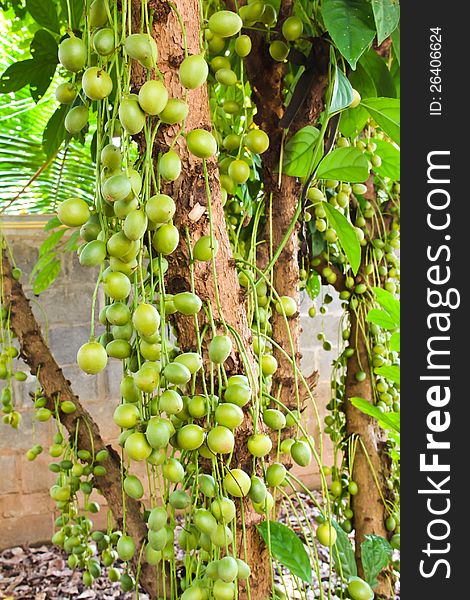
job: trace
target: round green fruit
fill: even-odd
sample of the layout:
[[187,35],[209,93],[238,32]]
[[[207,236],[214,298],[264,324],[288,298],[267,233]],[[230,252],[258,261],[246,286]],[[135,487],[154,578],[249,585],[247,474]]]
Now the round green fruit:
[[140,432],[133,432],[126,440],[124,446],[125,451],[128,457],[132,460],[138,461],[142,461],[149,457],[152,451],[151,447],[148,443],[146,438],[144,434]]
[[111,93],[113,86],[112,80],[108,73],[101,68],[95,67],[89,67],[84,73],[82,79],[82,87],[85,94],[89,99],[96,101],[102,100],[107,97]]
[[88,122],[88,109],[84,106],[75,106],[69,110],[65,118],[64,124],[66,131],[72,135],[78,134],[86,125]]
[[194,129],[187,134],[186,139],[188,148],[191,153],[199,158],[207,159],[214,155],[217,151],[217,143],[212,133],[203,129]]
[[179,176],[181,172],[181,160],[178,154],[174,150],[170,150],[164,154],[160,157],[159,164],[159,171],[162,178],[166,181],[175,181]]
[[159,80],[150,80],[143,84],[139,91],[138,97],[141,108],[149,115],[156,115],[161,113],[166,107],[168,100],[168,93],[164,84]]
[[203,262],[211,260],[212,258],[216,256],[218,249],[218,242],[216,238],[213,238],[213,244],[211,244],[211,236],[201,236],[195,244],[193,250],[193,255],[195,260]]
[[234,36],[241,30],[243,23],[239,15],[231,11],[223,10],[215,13],[209,18],[208,27],[211,32],[223,38]]
[[77,91],[76,87],[71,83],[67,82],[58,85],[55,91],[55,96],[58,102],[62,104],[70,104],[74,101],[77,96]]
[[152,245],[155,250],[165,256],[172,254],[177,248],[179,241],[179,233],[177,228],[171,224],[164,224],[156,230],[152,239]]
[[58,53],[59,61],[65,69],[75,73],[81,71],[85,65],[87,57],[87,52],[86,47],[83,41],[74,36],[65,39],[60,43]]
[[106,367],[108,358],[106,351],[100,343],[96,342],[88,342],[80,347],[77,354],[77,363],[81,370],[89,374],[96,374],[103,370]]
[[337,537],[337,533],[332,524],[326,521],[318,525],[316,535],[317,539],[322,545],[327,546],[334,545],[336,541]]
[[204,84],[207,78],[209,69],[206,61],[202,55],[188,55],[182,62],[179,69],[179,75],[181,84],[188,89],[195,89]]
[[58,213],[57,215],[61,223],[69,227],[80,227],[86,223],[90,216],[89,206],[82,198],[69,198],[61,203],[58,209]]
[[294,41],[298,39],[302,35],[303,29],[303,24],[300,18],[296,16],[292,16],[287,18],[284,22],[282,26],[282,33],[284,37],[287,41]]

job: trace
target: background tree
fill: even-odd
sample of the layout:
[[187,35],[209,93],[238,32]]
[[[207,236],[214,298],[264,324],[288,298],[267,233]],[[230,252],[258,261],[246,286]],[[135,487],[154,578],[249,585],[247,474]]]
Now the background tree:
[[[399,65],[398,8],[393,1],[375,4],[334,0],[218,6],[186,0],[175,3],[95,0],[83,10],[82,2],[28,4],[32,57],[9,66],[0,79],[0,91],[12,93],[29,84],[33,100],[39,100],[54,79],[59,56],[58,107],[44,128],[43,147],[48,158],[20,193],[5,201],[4,209],[12,208],[60,162],[62,175],[77,141],[89,145],[96,172],[91,215],[84,197],[61,201],[57,218],[48,225],[56,236],[60,225],[82,228],[73,233],[83,267],[100,267],[97,289],[105,293],[106,307],[98,318],[105,331],[96,333],[93,298],[90,342],[78,351],[78,366],[92,375],[105,367],[109,356],[123,361],[122,403],[115,412],[125,462],[104,446],[97,428],[76,399],[44,344],[7,253],[3,252],[3,331],[5,379],[12,378],[9,327],[18,335],[22,354],[43,387],[34,404],[44,420],[54,413],[72,434],[70,440],[56,439],[64,454],[51,495],[64,515],[54,541],[71,553],[70,565],[85,568],[84,580],[91,584],[97,568],[87,541],[92,534],[111,565],[116,551],[151,594],[188,598],[233,597],[260,599],[275,593],[269,557],[289,567],[297,587],[305,593],[312,567],[319,569],[314,542],[303,548],[294,532],[275,523],[276,509],[302,484],[288,471],[293,461],[304,467],[313,459],[319,463],[324,501],[316,539],[329,548],[352,599],[372,596],[371,585],[381,597],[393,596],[393,576],[383,571],[392,555],[387,533],[397,527],[396,434],[386,435],[383,428],[396,430],[398,407],[396,294],[400,275],[394,251],[398,243],[398,106],[396,97]],[[322,465],[321,423],[313,436],[305,430],[305,408],[313,399],[314,375],[306,380],[299,371],[299,293],[302,288],[316,299],[322,280],[338,289],[345,308],[344,349],[337,361],[326,427],[338,449],[334,466]],[[75,508],[79,489],[87,496],[94,485],[106,496],[122,533],[90,534],[88,520]],[[184,526],[177,540],[186,553],[184,580],[178,580],[174,566],[175,509],[184,509]],[[134,464],[146,461],[152,513],[143,511],[143,490]],[[51,284],[61,265],[43,260],[36,278]],[[16,427],[19,420],[8,392],[3,396],[4,421]],[[135,586],[131,574],[113,571],[125,590]],[[357,568],[347,535],[355,527]],[[312,539],[312,523],[300,526],[305,539]],[[58,197],[48,203],[31,198],[42,211],[54,205]],[[289,547],[299,549],[293,565],[289,558]],[[325,477],[333,474],[330,492]],[[319,310],[326,311],[327,293]],[[325,352],[332,345],[322,337]],[[9,11],[22,12],[15,2]]]

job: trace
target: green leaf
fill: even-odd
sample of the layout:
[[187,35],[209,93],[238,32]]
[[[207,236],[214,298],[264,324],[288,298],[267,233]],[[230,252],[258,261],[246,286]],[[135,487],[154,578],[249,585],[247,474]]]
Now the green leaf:
[[365,581],[372,587],[377,586],[377,577],[383,568],[387,566],[392,556],[393,550],[390,544],[385,538],[373,534],[365,535],[365,539],[361,544],[361,559],[364,570]]
[[60,105],[52,115],[49,120],[44,130],[42,141],[42,145],[48,159],[49,158],[54,155],[57,150],[59,149],[67,134],[64,123],[65,123],[65,118],[69,108],[67,105]]
[[379,45],[395,30],[399,23],[400,17],[400,9],[399,0],[372,0],[372,6],[377,33],[378,43]]
[[50,252],[59,242],[65,233],[66,229],[61,229],[54,232],[47,237],[42,243],[39,249],[39,257],[43,256]]
[[46,30],[43,29],[36,32],[30,45],[31,54],[35,60],[42,60],[56,65],[58,62],[58,46],[53,36]]
[[72,233],[70,237],[67,241],[64,246],[64,251],[69,252],[73,252],[77,250],[78,248],[78,241],[80,237],[80,230],[77,230]]
[[84,0],[61,0],[61,4],[62,14],[64,19],[68,19],[68,13],[67,4],[70,3],[71,17],[71,26],[72,30],[80,29],[79,28],[84,11]]
[[395,53],[395,57],[400,65],[400,27],[398,26],[393,32],[391,35],[393,47]]
[[362,65],[360,61],[357,66],[355,71],[351,71],[349,75],[349,79],[353,88],[357,90],[360,94],[362,98],[369,98],[378,96],[377,91],[374,81],[372,77]]
[[348,536],[338,523],[332,518],[332,522],[337,534],[337,540],[333,547],[333,554],[336,570],[337,573],[342,575],[345,580],[348,580],[352,577],[357,576],[357,570],[353,548]]
[[368,110],[371,116],[385,133],[398,144],[400,144],[400,100],[393,98],[369,98],[361,101],[361,105]]
[[370,49],[360,58],[360,64],[372,79],[376,92],[373,96],[396,98],[396,91],[394,82],[386,63],[377,53],[374,49]]
[[391,143],[387,141],[375,138],[373,140],[377,147],[376,153],[377,153],[383,161],[379,167],[373,167],[374,172],[382,176],[387,177],[395,181],[400,181],[400,151]]
[[336,231],[339,242],[350,263],[353,273],[356,274],[359,268],[361,260],[361,247],[354,228],[348,220],[336,209],[326,202],[322,203],[322,205],[327,213],[327,217],[331,227]]
[[390,340],[390,348],[391,350],[396,352],[400,352],[400,332],[396,332],[391,335]]
[[395,322],[386,311],[373,308],[369,310],[366,319],[369,322],[375,324],[384,329],[388,330],[392,330],[396,328],[396,324]]
[[54,2],[51,0],[26,0],[26,8],[38,24],[56,33],[60,34],[60,27],[59,20]]
[[382,376],[400,385],[400,367],[397,365],[386,366],[378,367],[374,369],[374,373]]
[[312,126],[305,126],[293,135],[286,145],[284,150],[283,169],[283,173],[290,176],[303,177],[307,176],[312,166],[313,153],[320,134],[319,130]]
[[36,277],[33,283],[33,294],[38,295],[46,290],[55,280],[59,274],[61,269],[61,260],[55,260],[48,264]]
[[49,252],[38,259],[34,265],[30,274],[29,279],[29,284],[33,281],[36,274],[38,272],[45,268],[58,254],[55,252]]
[[353,100],[353,89],[350,82],[344,73],[337,66],[332,97],[329,112],[330,115],[341,111],[348,107]]
[[354,70],[359,58],[373,40],[375,36],[375,28],[372,10],[370,3],[366,0],[324,0],[321,11],[325,25],[339,51],[344,56]]
[[15,92],[29,84],[31,80],[31,74],[35,61],[31,58],[26,60],[17,62],[8,67],[3,73],[0,78],[0,93],[4,93]]
[[321,290],[321,280],[320,275],[313,273],[307,281],[306,285],[306,289],[309,296],[314,301],[318,296]]
[[380,426],[384,429],[390,429],[400,433],[400,413],[384,413],[376,406],[362,398],[356,397],[352,397],[350,401],[352,405],[365,414],[378,420]]
[[379,287],[373,287],[372,289],[375,295],[376,299],[380,306],[386,310],[392,318],[395,323],[395,327],[400,327],[400,301],[389,291]]
[[50,218],[44,227],[44,231],[49,231],[54,228],[59,227],[62,225],[58,217],[56,216]]
[[297,576],[307,583],[311,583],[312,579],[312,570],[309,557],[302,542],[296,534],[288,527],[276,521],[264,521],[256,526],[261,536],[270,549],[272,556],[280,562],[284,566],[289,569],[292,574]]
[[342,181],[347,181],[352,183],[363,182],[367,180],[369,175],[369,170],[367,158],[356,147],[346,147],[344,148],[337,148],[327,155],[321,162],[318,169],[317,174],[317,179],[336,179]]
[[339,131],[346,137],[354,137],[361,132],[369,119],[369,112],[360,106],[360,105],[352,109],[345,110],[341,115],[339,126]]

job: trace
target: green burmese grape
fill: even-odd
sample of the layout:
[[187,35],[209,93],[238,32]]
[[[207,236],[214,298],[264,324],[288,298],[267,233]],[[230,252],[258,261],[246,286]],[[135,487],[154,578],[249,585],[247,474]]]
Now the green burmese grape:
[[93,47],[95,52],[101,56],[107,56],[111,55],[114,51],[115,47],[114,31],[109,28],[105,28],[97,31],[93,34]]
[[140,209],[132,210],[126,217],[124,223],[123,229],[124,233],[129,240],[134,241],[140,240],[144,235],[147,229],[148,221],[147,215],[141,207]]
[[223,85],[230,86],[237,84],[237,77],[235,72],[231,69],[221,68],[216,71],[215,76],[216,80]]
[[236,39],[235,46],[235,51],[237,55],[243,58],[249,55],[250,51],[251,53],[252,45],[251,38],[247,35],[241,35]]
[[223,68],[226,69],[230,69],[231,67],[230,61],[225,57],[223,56],[218,56],[213,58],[210,62],[210,67],[213,72],[217,72],[218,70]]
[[62,104],[70,104],[74,101],[77,96],[77,90],[74,84],[67,82],[58,85],[55,91],[55,96],[58,102]]
[[166,365],[163,371],[163,375],[168,382],[177,385],[183,385],[189,382],[191,378],[191,373],[187,367],[181,363],[171,362]]
[[188,424],[179,429],[177,434],[177,438],[178,446],[183,450],[190,451],[198,449],[202,445],[204,441],[204,430],[199,426],[195,424]]
[[185,101],[171,97],[168,101],[164,109],[160,114],[160,118],[163,123],[172,125],[173,124],[180,123],[185,120],[188,114],[189,110],[189,106]]
[[215,581],[213,588],[213,596],[215,600],[232,600],[235,596],[235,588],[234,583],[230,582],[231,583],[224,582],[221,578]]
[[173,302],[176,309],[180,313],[188,316],[197,314],[200,310],[202,306],[202,303],[200,299],[197,295],[190,292],[181,292],[173,296]]
[[217,526],[217,522],[215,518],[212,513],[208,510],[203,508],[198,508],[195,512],[193,517],[194,523],[201,533],[206,533],[204,534],[210,535],[214,532]]
[[139,432],[133,432],[126,440],[124,446],[127,455],[131,460],[142,461],[149,457],[152,451],[151,447],[148,443],[143,433]]
[[140,303],[136,308],[132,316],[132,321],[133,325],[140,335],[145,336],[152,336],[157,332],[160,325],[160,316],[155,306],[148,303]]
[[256,503],[259,504],[263,503],[267,495],[267,489],[264,481],[259,477],[254,474],[251,478],[251,485],[249,495],[251,500]]
[[235,558],[230,556],[226,556],[219,560],[218,565],[218,573],[220,578],[225,582],[232,582],[237,578],[238,574],[238,564]]
[[139,91],[138,98],[140,106],[144,112],[150,115],[156,115],[161,113],[166,107],[168,100],[168,93],[164,84],[159,80],[150,80],[143,84]]
[[93,0],[90,6],[90,14],[89,18],[91,27],[103,27],[107,23],[108,17],[108,13],[106,9],[106,4],[105,0]]
[[142,33],[143,34],[133,34],[127,37],[124,43],[124,48],[127,54],[132,58],[138,61],[143,66],[147,68],[152,68],[155,64],[158,58],[158,51],[156,43],[150,35]]
[[87,52],[85,44],[82,40],[74,36],[72,36],[62,41],[59,46],[58,55],[59,61],[65,69],[75,73],[81,71],[85,65],[87,57]]
[[148,394],[154,392],[157,388],[160,378],[160,364],[157,362],[146,361],[134,375],[134,381],[139,390]]
[[209,19],[208,25],[209,29],[212,33],[224,38],[234,36],[241,30],[243,23],[239,15],[234,12],[226,10],[222,10],[214,13]]
[[275,61],[279,62],[283,62],[287,57],[289,53],[289,47],[282,40],[276,40],[270,43],[269,52],[271,56]]
[[211,475],[205,474],[200,474],[198,478],[198,485],[201,492],[207,497],[212,498],[216,496],[218,492],[218,488],[216,483],[214,479]]
[[[223,140],[223,147],[229,151],[231,151],[239,148],[241,140],[240,136],[232,133],[232,134],[227,135]],[[219,167],[222,171],[222,164],[220,164]],[[230,158],[229,163],[232,162]]]
[[162,178],[166,181],[175,181],[179,176],[181,172],[181,160],[178,154],[173,150],[169,150],[160,157],[159,164],[159,171]]
[[300,466],[304,467],[310,464],[312,456],[311,450],[309,444],[303,440],[299,440],[292,444],[290,449],[290,453],[294,461]]
[[114,325],[111,328],[111,334],[114,339],[122,339],[128,341],[130,341],[133,335],[134,331],[131,321],[122,326],[118,326]]
[[246,6],[247,10],[245,12],[245,17],[248,22],[255,22],[259,21],[263,14],[265,10],[265,2],[258,0],[253,1],[255,2],[249,2]]
[[127,573],[122,573],[120,577],[120,586],[122,591],[125,592],[129,592],[133,590],[135,586],[135,582],[133,578]]
[[194,245],[193,252],[194,259],[200,261],[207,261],[211,260],[213,256],[215,257],[217,253],[218,249],[218,242],[216,238],[213,238],[213,244],[211,244],[211,236],[201,236]]
[[165,256],[172,254],[177,248],[179,241],[179,233],[177,228],[171,224],[162,224],[155,232],[152,239],[152,245],[155,250]]
[[212,54],[218,54],[222,52],[224,50],[225,46],[225,39],[218,35],[213,35],[212,39],[208,42],[209,49]]
[[124,130],[131,135],[135,135],[142,131],[145,124],[145,115],[140,106],[138,100],[138,96],[134,94],[130,94],[122,99],[119,106],[119,120]]
[[230,338],[226,335],[215,335],[210,343],[208,351],[210,360],[217,364],[222,364],[227,359],[231,352],[232,348],[232,343]]
[[188,369],[191,374],[194,374],[202,367],[203,363],[202,356],[198,353],[192,352],[189,352],[178,355],[175,359],[175,362],[180,363]]
[[317,539],[322,545],[327,546],[334,545],[336,541],[337,537],[337,533],[335,529],[331,523],[327,521],[321,523],[317,528],[316,535]]
[[270,376],[274,374],[278,368],[278,364],[276,358],[272,355],[263,355],[261,361],[261,366],[263,375]]
[[233,540],[233,536],[232,531],[229,527],[221,523],[219,523],[214,531],[210,537],[211,542],[216,546],[220,548],[224,548],[231,544]]
[[286,40],[290,41],[294,41],[298,39],[302,35],[303,29],[303,24],[300,18],[296,16],[292,16],[287,18],[284,22],[282,26],[282,33]]
[[135,404],[122,404],[117,406],[114,412],[113,417],[114,422],[120,427],[124,429],[129,429],[135,427],[140,418],[140,414],[138,408]]
[[342,494],[342,486],[340,481],[336,480],[333,480],[331,484],[330,489],[333,496],[338,497]]
[[212,452],[216,454],[228,454],[233,451],[235,441],[234,436],[230,429],[220,425],[215,427],[208,433],[207,440],[207,445]]
[[224,393],[224,402],[232,403],[240,407],[242,407],[249,403],[250,399],[251,399],[252,391],[248,384],[242,383],[238,384],[234,383],[227,387]]
[[230,429],[234,429],[242,424],[244,418],[244,414],[241,408],[235,404],[229,403],[217,405],[214,416],[217,423],[221,425]]
[[145,209],[148,218],[153,222],[158,224],[162,223],[166,223],[172,219],[176,211],[176,207],[175,203],[171,197],[165,194],[157,194],[151,197],[150,197],[146,204]]
[[282,412],[277,409],[267,409],[263,411],[263,420],[266,425],[271,429],[278,431],[282,429],[286,426],[286,417]]
[[82,87],[86,96],[92,100],[97,101],[102,100],[107,97],[111,93],[113,86],[112,80],[108,73],[101,68],[97,67],[89,67],[84,73],[82,79]]
[[73,198],[69,198],[61,203],[58,209],[57,216],[62,224],[68,227],[81,227],[87,222],[90,216],[89,206],[83,199],[77,197]]
[[357,578],[358,579],[354,579],[348,583],[348,591],[350,596],[352,600],[372,600],[374,597],[374,593],[368,583],[361,579]]
[[258,457],[262,457],[268,455],[272,448],[272,442],[269,436],[265,434],[253,434],[248,438],[247,445],[249,451],[253,456]]
[[287,296],[280,296],[280,302],[276,302],[276,311],[280,314],[285,313],[286,317],[292,317],[298,310],[297,304],[294,298]]
[[217,143],[212,133],[203,129],[195,129],[187,133],[186,140],[189,151],[194,155],[200,158],[207,159],[214,155],[217,151]]
[[358,91],[353,88],[353,99],[349,106],[351,108],[355,108],[360,104],[361,100],[361,96]]
[[115,300],[124,300],[129,296],[131,289],[131,284],[129,278],[124,273],[118,272],[112,272],[103,277],[103,288],[106,294],[111,298]]
[[207,415],[208,411],[208,403],[205,397],[200,395],[197,395],[190,398],[188,402],[188,411],[191,417],[199,419]]
[[159,417],[153,417],[149,420],[145,434],[148,441],[152,448],[158,450],[164,448],[168,445],[171,435],[171,431],[167,422]]
[[160,410],[165,412],[168,414],[177,414],[183,410],[183,401],[180,395],[174,390],[165,390],[160,397],[159,404]]
[[101,227],[99,222],[98,215],[92,214],[84,225],[83,224],[80,230],[80,237],[87,242],[96,240],[101,231]]
[[102,187],[102,194],[106,201],[113,202],[126,199],[132,191],[131,182],[127,176],[123,173],[118,173],[113,175],[106,180]]
[[280,485],[285,479],[287,471],[284,465],[278,462],[274,462],[267,468],[266,473],[266,481],[268,485],[272,487],[276,487]]
[[236,508],[234,503],[231,499],[227,497],[221,496],[222,497],[213,500],[211,504],[211,511],[214,516],[218,521],[226,524],[231,522],[235,518],[236,514]]
[[228,168],[228,174],[235,183],[239,184],[243,184],[248,180],[250,173],[250,168],[244,160],[238,159],[231,162]]
[[150,529],[148,533],[148,539],[150,547],[155,551],[159,551],[163,550],[168,540],[168,534],[166,528],[162,528],[157,530]]
[[112,340],[106,344],[105,348],[108,355],[110,357],[118,359],[123,360],[130,357],[132,352],[132,348],[128,341],[124,340]]
[[259,129],[252,129],[245,135],[244,142],[246,146],[250,151],[258,154],[262,154],[268,149],[269,145],[269,138],[267,134],[263,131]]
[[118,231],[120,232],[115,233],[108,239],[107,244],[107,251],[110,257],[118,258],[122,260],[130,258],[133,254],[137,252],[139,245],[133,242],[126,237],[123,231]]
[[148,528],[153,531],[158,531],[166,527],[168,518],[167,511],[165,507],[156,507],[150,512],[149,517],[147,523]]
[[102,345],[97,342],[88,342],[80,347],[77,354],[77,363],[81,370],[89,374],[96,374],[103,370],[106,366],[108,357],[105,350]]
[[162,559],[162,555],[161,551],[154,550],[150,545],[151,544],[148,544],[145,551],[145,556],[147,563],[153,566],[154,566],[158,565],[161,561]]
[[126,535],[122,535],[117,543],[116,549],[119,557],[122,561],[127,561],[131,560],[134,555],[135,551],[135,544],[131,536]]
[[191,587],[186,588],[182,595],[181,596],[181,600],[203,600],[204,596],[203,590],[199,587],[195,586],[191,586]]
[[284,439],[281,443],[280,449],[281,453],[285,454],[290,455],[292,446],[295,444],[295,440],[291,438],[286,438],[288,439]]
[[266,4],[265,9],[261,18],[261,22],[268,26],[268,27],[272,27],[276,23],[277,19],[277,15],[276,10],[271,4]]
[[107,321],[113,325],[124,325],[130,321],[131,316],[129,307],[125,304],[121,302],[115,302],[108,306],[106,310],[106,317]]
[[204,84],[207,78],[209,69],[206,61],[202,55],[188,55],[182,62],[179,69],[179,75],[181,84],[188,89],[195,89]]
[[142,484],[140,480],[135,475],[129,475],[125,477],[123,484],[124,490],[128,496],[134,499],[141,499],[144,494],[144,489]]
[[162,467],[163,476],[169,481],[173,483],[179,483],[184,479],[185,473],[184,469],[182,465],[178,460],[174,458],[170,458]]

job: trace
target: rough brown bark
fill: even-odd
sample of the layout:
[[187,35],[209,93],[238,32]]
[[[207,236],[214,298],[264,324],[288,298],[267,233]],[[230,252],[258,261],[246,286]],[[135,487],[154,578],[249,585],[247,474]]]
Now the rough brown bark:
[[[218,308],[211,263],[197,262],[194,266],[195,291],[203,302],[208,302],[213,310],[215,321],[220,333],[222,319],[237,331],[255,374],[256,369],[251,350],[251,336],[242,294],[226,228],[216,158],[207,160],[213,233],[219,245],[215,261],[217,277],[217,286],[222,312]],[[175,147],[183,162],[183,174],[177,181],[164,187],[176,202],[177,210],[173,221],[180,233],[180,243],[169,259],[167,292],[174,293],[191,290],[189,249],[185,238],[189,235],[192,246],[200,236],[209,234],[209,208],[202,160],[193,156],[188,151],[184,139],[181,135],[176,142]],[[178,68],[185,54],[181,29],[175,13],[166,11],[166,3],[157,3],[163,9],[157,11],[152,33],[159,49],[158,66],[164,78],[170,97],[185,97],[177,74]],[[250,589],[251,600],[260,600],[270,595],[269,558],[267,549],[255,527],[262,517],[254,512],[250,502],[244,502],[246,533],[247,560],[251,566]],[[196,128],[211,130],[211,123],[207,87],[202,87],[188,92],[189,114],[185,124],[186,132]],[[200,53],[200,5],[198,0],[180,0],[176,5],[185,25],[188,53],[195,54]],[[246,447],[247,438],[253,431],[251,419],[248,414],[244,424],[237,430],[236,443],[231,464],[251,473],[252,459]],[[196,349],[196,332],[193,318],[180,316],[174,322],[179,344],[182,350]],[[156,151],[165,152],[179,131],[177,127],[167,126],[162,128],[157,139]],[[234,350],[224,366],[228,375],[245,372],[241,358],[234,343]],[[133,84],[139,87],[145,76],[140,69],[133,69]],[[239,598],[243,600],[248,597],[245,584],[240,581]],[[237,539],[238,554],[244,559],[243,540]],[[201,328],[206,322],[201,310],[199,323]],[[200,209],[198,218],[193,216]]]
[[[73,401],[77,410],[71,414],[60,413],[60,420],[73,439],[78,428],[78,447],[96,453],[104,449],[108,449],[109,457],[103,464],[107,471],[105,475],[96,478],[95,484],[104,496],[117,524],[122,527],[123,501],[121,486],[121,461],[117,452],[103,441],[98,426],[80,402],[53,356],[43,337],[28,300],[23,291],[21,284],[12,277],[12,268],[6,250],[2,249],[2,261],[0,265],[4,294],[3,301],[10,310],[10,324],[18,339],[21,357],[29,367],[32,374],[37,376],[44,394],[48,401],[47,407],[55,414],[55,401]],[[139,555],[147,534],[141,503],[126,496],[126,530],[136,543],[136,552],[132,568],[137,572]],[[156,568],[143,561],[140,570],[139,582],[142,587],[152,598],[157,595],[160,582]]]

